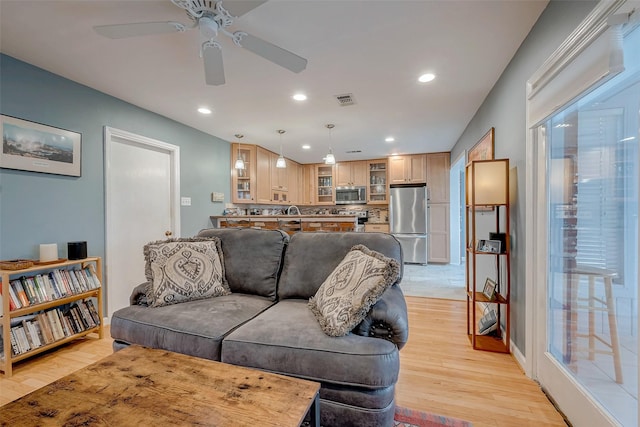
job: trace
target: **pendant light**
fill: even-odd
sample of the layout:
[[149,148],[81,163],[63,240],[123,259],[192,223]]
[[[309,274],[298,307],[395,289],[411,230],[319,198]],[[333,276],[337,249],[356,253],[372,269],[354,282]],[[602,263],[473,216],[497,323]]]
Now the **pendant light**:
[[282,150],[282,136],[286,131],[281,129],[276,131],[280,134],[280,154],[276,162],[276,168],[286,168],[286,160],[283,155]]
[[329,129],[329,138],[330,142],[329,153],[326,155],[324,163],[328,165],[334,165],[336,162],[335,156],[333,154],[331,146],[331,137],[332,129],[336,126],[333,124],[327,124],[325,127]]
[[[245,169],[245,164],[240,154],[240,143],[238,143],[238,148],[237,159],[235,162],[235,166],[234,164],[235,169],[239,169],[241,170]],[[240,134],[235,134],[234,136],[239,140],[243,138],[244,135]]]

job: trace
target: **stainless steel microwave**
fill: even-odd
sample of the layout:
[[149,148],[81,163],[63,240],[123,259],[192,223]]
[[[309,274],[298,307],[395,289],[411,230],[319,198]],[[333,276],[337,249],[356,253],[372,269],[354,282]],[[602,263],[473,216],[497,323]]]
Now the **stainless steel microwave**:
[[362,204],[366,204],[366,186],[349,186],[347,187],[336,187],[336,194],[335,203],[339,205]]

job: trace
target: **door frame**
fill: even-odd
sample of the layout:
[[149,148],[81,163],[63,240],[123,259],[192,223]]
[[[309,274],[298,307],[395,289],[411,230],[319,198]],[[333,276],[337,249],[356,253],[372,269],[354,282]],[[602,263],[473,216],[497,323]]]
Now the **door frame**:
[[466,152],[464,151],[451,163],[450,174],[450,211],[449,215],[450,241],[450,263],[460,265],[467,260],[463,255],[465,249],[463,243],[462,235],[465,229],[464,217],[461,213],[464,207],[461,202],[465,189],[463,184],[464,180],[460,181],[460,174],[464,175],[465,171],[465,166],[464,161],[466,157]]
[[180,237],[180,150],[178,146],[104,125],[104,168],[105,178],[104,183],[105,205],[105,256],[104,281],[107,291],[105,313],[109,313],[108,307],[109,301],[109,286],[108,282],[111,270],[109,260],[115,248],[111,247],[112,235],[118,231],[113,229],[110,208],[111,204],[112,154],[112,143],[122,143],[137,146],[144,149],[168,153],[170,160],[170,193],[171,231],[174,237]]

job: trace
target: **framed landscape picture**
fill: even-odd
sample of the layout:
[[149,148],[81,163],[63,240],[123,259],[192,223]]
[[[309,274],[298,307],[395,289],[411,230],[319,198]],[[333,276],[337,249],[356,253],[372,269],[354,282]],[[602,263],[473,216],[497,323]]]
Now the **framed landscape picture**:
[[81,134],[74,132],[45,125],[8,116],[0,115],[0,124],[3,138],[2,149],[0,153],[0,167],[3,168],[46,173],[80,177],[81,173]]
[[494,159],[494,139],[495,129],[493,126],[468,152],[468,162],[476,160],[489,160]]

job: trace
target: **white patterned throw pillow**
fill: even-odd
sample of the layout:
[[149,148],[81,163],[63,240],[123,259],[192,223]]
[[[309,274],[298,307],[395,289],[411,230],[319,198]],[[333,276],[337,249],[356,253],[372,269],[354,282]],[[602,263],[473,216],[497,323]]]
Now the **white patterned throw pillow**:
[[225,277],[223,256],[220,241],[216,236],[211,238],[183,239],[171,239],[166,241],[152,242],[144,247],[146,266],[145,271],[149,285],[147,289],[147,296],[151,307],[157,307],[189,301],[231,294]]
[[315,295],[310,299],[308,304],[326,335],[337,337],[346,335],[363,320],[373,304],[375,304],[386,289],[398,280],[400,272],[400,264],[395,260],[387,257],[362,245],[355,245],[322,284]]

